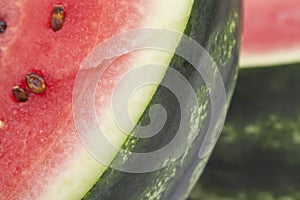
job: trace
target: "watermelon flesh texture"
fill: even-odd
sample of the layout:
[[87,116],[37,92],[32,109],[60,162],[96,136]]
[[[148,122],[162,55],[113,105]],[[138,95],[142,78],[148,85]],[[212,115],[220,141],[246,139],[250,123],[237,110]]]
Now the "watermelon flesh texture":
[[[65,9],[66,16],[62,29],[56,32],[50,29],[49,18],[53,8],[58,2],[54,0],[46,1],[27,1],[23,0],[15,1],[0,1],[0,18],[6,21],[8,25],[7,29],[0,37],[0,73],[6,76],[0,80],[0,175],[0,199],[78,199],[82,198],[108,167],[96,161],[85,149],[81,143],[74,124],[72,112],[72,92],[76,75],[83,60],[96,45],[117,33],[135,28],[152,27],[165,28],[181,32],[184,31],[193,1],[187,0],[165,1],[153,0],[149,1],[139,0],[132,2],[112,0],[108,2],[92,0],[88,2],[65,0],[59,2]],[[143,51],[124,56],[111,65],[101,82],[97,88],[97,99],[103,97],[105,101],[96,101],[98,116],[105,112],[107,100],[115,82],[109,80],[116,80],[133,67],[142,64],[148,64],[153,62],[154,57],[156,62],[167,65],[172,58],[172,54]],[[25,75],[35,70],[42,75],[46,81],[47,87],[46,92],[40,95],[31,94],[28,101],[24,103],[17,102],[12,95],[11,88],[16,85],[25,86]],[[135,99],[140,106],[133,107],[131,112],[135,121],[140,117],[157,86],[144,89]],[[106,115],[107,124],[103,121],[108,136],[119,148],[127,138],[114,129]],[[118,152],[105,152],[112,160]],[[163,73],[156,76],[162,77]],[[105,118],[100,116],[100,120]]]
[[300,5],[300,0],[288,0],[284,1],[278,0],[268,0],[264,1],[254,0],[244,0],[244,31],[240,63],[241,66],[259,66],[278,65],[286,63],[292,63],[300,61]]

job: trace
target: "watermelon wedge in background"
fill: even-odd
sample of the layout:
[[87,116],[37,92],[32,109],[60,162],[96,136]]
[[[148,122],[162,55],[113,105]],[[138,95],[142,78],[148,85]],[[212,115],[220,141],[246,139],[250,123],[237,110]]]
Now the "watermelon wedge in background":
[[267,0],[263,1],[255,0],[245,0],[243,3],[244,10],[243,39],[241,51],[240,66],[265,66],[278,65],[286,63],[291,63],[300,62],[300,0]]
[[189,196],[189,200],[214,200],[267,199],[271,200],[288,199],[299,199],[299,177],[298,173],[299,165],[299,139],[300,128],[299,124],[300,116],[299,92],[300,46],[300,0],[289,0],[285,1],[275,0],[260,1],[252,0],[245,0],[243,4],[244,14],[244,32],[240,58],[240,67],[237,85],[222,134],[203,176],[198,182]]
[[[129,112],[132,116],[135,125],[146,123],[148,115],[146,111],[152,104],[161,103],[166,106],[170,117],[166,127],[162,129],[159,137],[146,141],[136,140],[123,134],[118,128],[110,124],[112,118],[107,113],[109,100],[116,85],[122,76],[137,66],[155,63],[166,66],[170,66],[182,73],[197,93],[197,99],[202,107],[197,116],[190,116],[190,127],[187,134],[194,139],[184,155],[169,167],[152,173],[136,174],[119,172],[96,160],[84,147],[78,135],[72,112],[73,88],[78,71],[84,60],[97,45],[116,34],[133,29],[151,27],[170,30],[187,34],[204,47],[218,67],[224,81],[228,103],[232,94],[236,77],[239,40],[240,4],[238,0],[214,1],[170,0],[102,1],[94,0],[84,1],[72,0],[55,1],[25,0],[1,0],[0,5],[0,73],[3,77],[0,82],[0,199],[80,199],[84,197],[88,199],[155,199],[182,198],[186,197],[199,176],[208,158],[198,159],[199,149],[205,138],[206,130],[201,129],[209,120],[208,89],[196,70],[182,58],[169,52],[143,50],[123,55],[112,63],[106,70],[96,88],[97,94],[95,98],[96,113],[100,122],[105,128],[105,135],[119,148],[128,148],[142,152],[162,147],[175,135],[180,113],[180,105],[173,103],[174,97],[161,87],[155,86],[147,87],[135,95]],[[102,151],[111,162],[124,156],[115,151]],[[165,75],[166,69],[159,73],[150,74],[161,80]],[[211,132],[212,139],[209,144],[213,146],[217,136],[215,132]],[[176,38],[174,47],[179,44],[180,38]],[[161,36],[153,34],[153,39]],[[154,116],[160,114],[153,112]],[[220,122],[224,116],[220,116]]]

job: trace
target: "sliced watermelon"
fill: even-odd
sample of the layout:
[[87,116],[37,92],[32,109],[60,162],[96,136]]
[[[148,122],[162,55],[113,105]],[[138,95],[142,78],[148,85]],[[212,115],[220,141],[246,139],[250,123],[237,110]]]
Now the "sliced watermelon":
[[263,1],[255,0],[244,0],[244,33],[242,47],[240,64],[243,66],[256,66],[279,65],[285,63],[292,63],[300,61],[300,5],[300,0],[288,0],[284,1],[278,0],[267,0]]
[[[209,3],[197,2],[190,0],[168,0],[162,2],[158,0],[139,0],[132,2],[112,0],[108,2],[92,0],[85,2],[75,0],[51,1],[26,0],[12,1],[5,0],[0,2],[0,20],[7,26],[0,35],[0,73],[5,76],[0,81],[0,185],[0,198],[5,199],[82,199],[97,181],[102,184],[108,180],[100,178],[108,166],[97,161],[85,148],[80,139],[74,122],[72,106],[74,85],[78,71],[91,51],[104,41],[118,33],[138,28],[152,27],[173,30],[181,33],[185,31],[200,43],[206,46],[209,52],[220,67],[226,86],[231,95],[236,70],[237,50],[238,42],[239,2],[234,0],[230,3],[215,1]],[[118,150],[102,152],[109,161],[113,161],[122,145],[127,141],[127,136],[112,123],[113,117],[109,112],[109,104],[113,89],[124,74],[141,65],[148,65],[154,63],[167,66],[173,58],[172,64],[181,65],[183,70],[193,74],[189,67],[183,68],[185,64],[176,60],[172,54],[160,51],[142,50],[137,52],[132,52],[115,60],[106,70],[97,85],[95,100],[95,112],[107,138],[116,146]],[[153,95],[163,96],[166,94],[156,92],[157,85],[146,88],[136,94],[129,110],[134,124],[128,128],[132,130],[141,117]],[[32,91],[25,80],[26,75],[34,73],[45,80],[46,90],[38,95]],[[12,92],[13,87],[19,87],[28,93],[28,101],[20,102]],[[160,81],[165,73],[166,68],[159,73],[154,74]],[[195,88],[202,88],[204,83],[195,80]],[[58,16],[57,5],[61,10],[64,17]],[[180,39],[176,38],[174,47],[174,51]],[[205,95],[204,91],[199,90],[201,96]],[[144,195],[141,191],[144,187],[140,187],[139,194]],[[53,16],[59,22],[53,22]],[[227,43],[225,38],[232,38]],[[150,37],[161,37],[155,34]]]
[[[166,167],[158,170],[138,174],[117,170],[113,168],[107,169],[100,179],[93,187],[84,199],[88,200],[93,199],[128,199],[132,200],[139,199],[187,199],[190,191],[198,179],[203,170],[208,159],[208,156],[218,137],[217,131],[213,131],[209,133],[209,139],[206,145],[210,148],[208,153],[199,160],[199,151],[200,147],[205,145],[204,140],[206,131],[205,125],[210,119],[209,115],[211,108],[207,103],[209,95],[202,78],[198,76],[198,72],[185,60],[178,56],[174,56],[171,62],[170,67],[177,70],[186,78],[197,93],[197,98],[201,108],[197,109],[192,109],[193,113],[189,120],[189,124],[186,130],[186,136],[191,142],[184,154],[178,159]],[[240,9],[240,1],[225,1],[213,0],[211,1],[195,1],[185,34],[188,35],[198,42],[203,45],[209,54],[218,66],[223,78],[227,93],[228,103],[232,93],[237,71],[237,59],[240,41],[239,37]],[[122,148],[130,151],[118,154],[111,166],[126,162],[132,158],[131,152],[152,152],[159,150],[168,145],[173,138],[177,136],[180,117],[185,114],[190,113],[190,109],[189,105],[182,104],[178,105],[173,93],[171,93],[161,85],[157,90],[145,112],[138,123],[138,125],[144,125],[149,123],[149,118],[148,113],[150,113],[152,119],[160,118],[161,112],[157,111],[148,112],[152,106],[161,105],[167,110],[168,117],[163,129],[152,138],[142,138],[130,137],[124,144]],[[153,165],[157,160],[153,159],[144,161],[144,163],[136,162],[136,165],[143,166]],[[138,136],[148,132],[137,128],[132,132]],[[162,85],[169,81],[170,74],[168,70],[162,82]],[[176,154],[184,142],[178,144],[178,148],[172,153]],[[221,116],[218,122],[214,126],[216,129],[218,123],[221,123]],[[188,98],[192,98],[192,94],[187,94]]]

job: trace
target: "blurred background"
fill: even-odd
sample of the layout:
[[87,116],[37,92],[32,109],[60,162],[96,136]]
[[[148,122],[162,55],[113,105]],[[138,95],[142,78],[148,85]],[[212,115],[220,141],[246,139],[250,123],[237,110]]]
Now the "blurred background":
[[240,72],[237,86],[222,135],[202,176],[189,198],[191,200],[300,200],[300,158],[300,64],[289,65],[276,67],[241,69]]
[[[190,195],[189,200],[300,200],[300,0],[244,0],[244,27],[243,44],[241,48],[241,66],[236,88],[229,111],[223,132],[217,144],[209,162],[200,179]],[[248,64],[252,68],[243,68]]]

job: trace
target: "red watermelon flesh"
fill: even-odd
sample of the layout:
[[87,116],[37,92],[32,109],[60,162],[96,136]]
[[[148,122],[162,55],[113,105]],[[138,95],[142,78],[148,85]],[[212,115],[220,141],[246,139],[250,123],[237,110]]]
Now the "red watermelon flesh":
[[[87,1],[71,0],[58,1],[54,0],[1,0],[0,5],[0,19],[6,21],[7,25],[6,31],[0,35],[0,73],[4,77],[0,81],[0,199],[34,199],[38,198],[51,199],[61,198],[66,199],[80,199],[102,174],[106,167],[92,158],[85,150],[79,139],[73,120],[72,109],[72,94],[75,78],[82,61],[95,46],[115,34],[126,30],[151,26],[173,29],[179,31],[185,26],[192,1],[186,1],[178,18],[171,19],[167,15],[173,11],[176,4],[169,6],[169,11],[160,13],[161,9],[159,0],[145,0],[125,1],[113,0],[107,1],[91,0]],[[45,78],[47,89],[43,94],[30,94],[27,102],[17,102],[12,93],[12,87],[18,85],[25,87],[25,75],[31,72],[36,72]],[[98,86],[99,94],[106,93],[102,97],[107,98],[115,84],[115,80],[131,68],[129,64],[141,53],[133,53],[117,60],[108,70],[106,74],[102,79],[102,83],[109,83]],[[65,11],[65,19],[62,29],[56,32],[51,29],[49,21],[54,5],[62,5]],[[97,111],[100,116],[108,100],[104,99]],[[163,15],[170,20],[161,20]],[[167,5],[176,1],[166,1]],[[178,25],[181,19],[183,25]],[[117,139],[120,143],[124,139]],[[166,62],[170,58],[165,58]]]
[[[121,24],[119,20],[112,26],[108,25],[114,22],[101,20],[103,24],[99,24],[103,8],[99,1],[89,1],[89,3],[83,3],[71,1],[64,1],[63,5],[66,11],[66,18],[63,28],[57,32],[50,30],[48,21],[50,14],[56,1],[21,1],[0,11],[6,15],[14,17],[17,10],[20,14],[20,26],[16,28],[16,34],[9,34],[10,27],[3,37],[11,37],[0,41],[14,41],[9,44],[4,43],[1,54],[1,73],[6,74],[7,78],[1,81],[1,118],[5,126],[1,131],[1,174],[5,175],[1,179],[1,196],[8,199],[26,195],[32,186],[38,185],[35,182],[38,177],[42,183],[50,170],[61,164],[63,160],[74,153],[79,142],[72,120],[71,104],[72,98],[72,89],[75,76],[81,61],[93,47],[98,40],[102,40],[120,30]],[[42,72],[47,84],[47,91],[39,96],[33,95],[27,103],[17,103],[13,98],[11,92],[11,86],[23,83],[25,74],[35,70]],[[117,0],[114,4],[105,4],[109,10],[114,10],[113,6],[118,6]],[[127,10],[118,8],[126,17]],[[96,37],[100,28],[105,30]],[[37,193],[44,188],[34,188]],[[139,24],[130,24],[134,27]],[[37,187],[43,187],[40,183]],[[7,22],[9,27],[9,17]],[[34,196],[39,194],[30,194]]]
[[300,61],[300,0],[267,0],[263,1],[255,0],[244,0],[244,32],[241,56],[241,65],[244,66],[272,65],[276,64],[289,63]]

